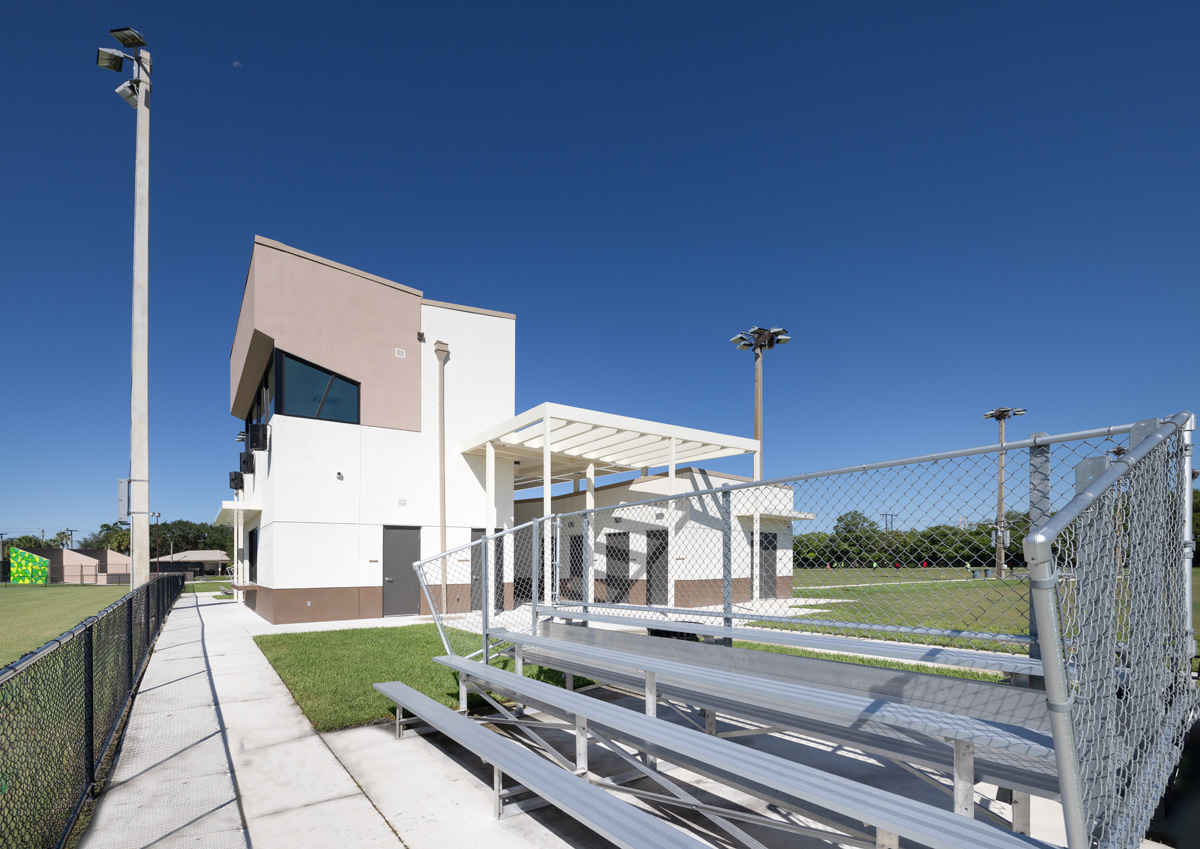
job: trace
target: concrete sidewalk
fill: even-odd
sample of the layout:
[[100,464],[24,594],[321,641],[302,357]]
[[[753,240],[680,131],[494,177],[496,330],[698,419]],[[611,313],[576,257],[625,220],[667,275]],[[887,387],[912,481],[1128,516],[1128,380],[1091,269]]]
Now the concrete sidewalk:
[[[463,748],[437,734],[394,737],[391,724],[357,728],[317,735],[253,639],[256,634],[378,626],[401,627],[428,619],[395,619],[273,627],[240,604],[184,594],[166,621],[137,696],[117,765],[81,845],[86,849],[201,847],[248,849],[326,849],[330,846],[436,848],[451,845],[486,845],[491,849],[578,849],[610,845],[553,807],[499,820],[492,818],[491,770]],[[748,745],[791,754],[803,762],[854,774],[850,777],[944,808],[948,803],[938,790],[885,762],[790,735],[744,738]],[[707,801],[766,811],[765,803],[680,769],[670,774]],[[1034,835],[1054,843],[1064,843],[1060,808],[1050,801],[1033,799]],[[827,849],[829,842],[749,825],[747,829],[768,848]],[[711,825],[693,822],[693,828],[711,833]]]
[[242,606],[188,593],[181,597],[166,622],[153,653],[134,706],[116,769],[98,804],[81,847],[88,849],[147,847],[230,847],[262,849],[339,845],[399,847],[403,844],[308,722],[287,689],[253,641],[253,635],[276,630]]

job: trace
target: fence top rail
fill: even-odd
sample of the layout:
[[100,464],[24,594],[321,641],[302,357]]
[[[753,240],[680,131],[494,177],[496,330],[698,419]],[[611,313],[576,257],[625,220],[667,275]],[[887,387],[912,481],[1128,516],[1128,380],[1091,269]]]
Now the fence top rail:
[[172,576],[158,576],[143,586],[135,588],[104,609],[86,618],[75,626],[49,641],[42,646],[24,655],[12,663],[0,669],[0,686],[42,657],[52,652],[76,637],[93,624],[111,613],[118,607],[126,603],[134,594],[158,580],[168,579]]
[[[1005,452],[1068,442],[1103,438],[1126,434],[1133,430],[1136,423],[1052,435],[1042,434],[1027,439],[915,456],[901,459],[856,465],[744,483],[724,485],[706,490],[662,496],[615,506],[593,508],[560,514],[564,516],[582,516],[625,508],[647,505],[685,498],[714,495],[726,492],[770,486],[787,485],[795,482],[910,465],[915,465],[972,456]],[[1181,413],[1166,420],[1172,422],[1191,414]]]
[[515,532],[545,521],[550,517],[542,517],[536,518],[518,526],[493,533],[427,558],[412,563],[413,569],[418,570],[425,565],[443,558],[492,540]]
[[1026,545],[1032,547],[1038,556],[1029,558],[1040,563],[1048,560],[1049,547],[1060,534],[1121,478],[1128,474],[1143,458],[1165,441],[1175,432],[1182,432],[1191,418],[1191,412],[1182,412],[1164,420],[1162,425],[1126,454],[1113,459],[1110,467],[1087,487],[1073,498],[1064,508],[1056,513],[1040,526],[1031,530],[1026,537]]

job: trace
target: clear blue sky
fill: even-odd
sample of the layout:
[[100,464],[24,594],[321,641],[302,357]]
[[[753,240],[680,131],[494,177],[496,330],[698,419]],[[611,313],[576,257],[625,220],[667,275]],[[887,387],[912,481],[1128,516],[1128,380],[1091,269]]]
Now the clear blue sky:
[[423,289],[428,297],[517,313],[517,411],[547,400],[747,436],[752,430],[752,358],[726,341],[752,324],[783,324],[795,341],[766,355],[765,471],[771,476],[993,442],[996,427],[980,415],[998,404],[1030,409],[1009,433],[1058,432],[1127,422],[1199,407],[1195,337],[1200,238],[1200,4],[1188,3],[687,3],[16,3],[5,11],[11,60],[0,156],[3,170],[3,448],[0,531],[93,529],[115,517],[115,480],[127,474],[134,114],[111,90],[125,78],[94,66],[96,46],[116,46],[106,30],[130,25],[144,32],[155,60],[150,229],[152,507],[168,519],[212,520],[236,460],[238,423],[228,415],[228,357],[254,233]]

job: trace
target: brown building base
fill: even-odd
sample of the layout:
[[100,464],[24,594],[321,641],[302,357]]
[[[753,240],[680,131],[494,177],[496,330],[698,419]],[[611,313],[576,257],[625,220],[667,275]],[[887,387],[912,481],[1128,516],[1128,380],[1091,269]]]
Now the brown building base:
[[246,605],[271,624],[284,624],[372,618],[382,618],[382,588],[378,586],[370,587],[355,587],[276,589],[260,586],[255,590],[246,591]]

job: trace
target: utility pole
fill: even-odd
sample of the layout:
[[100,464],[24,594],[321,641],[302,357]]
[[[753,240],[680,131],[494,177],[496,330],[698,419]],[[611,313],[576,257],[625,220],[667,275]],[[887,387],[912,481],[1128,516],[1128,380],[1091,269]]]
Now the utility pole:
[[999,441],[1001,448],[998,454],[997,493],[997,516],[995,526],[995,579],[1000,580],[1006,578],[1006,554],[1005,550],[1007,534],[1005,512],[1005,459],[1006,453],[1003,448],[1005,437],[1005,421],[1010,417],[1024,415],[1027,411],[1022,408],[998,407],[984,414],[984,418],[996,419],[999,426]]

